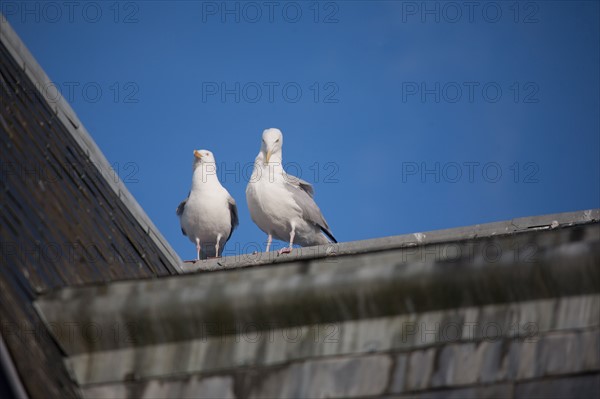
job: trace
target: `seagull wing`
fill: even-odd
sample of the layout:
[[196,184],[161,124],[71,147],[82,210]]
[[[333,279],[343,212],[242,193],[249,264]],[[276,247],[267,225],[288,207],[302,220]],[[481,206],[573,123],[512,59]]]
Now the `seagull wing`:
[[227,241],[229,240],[235,228],[239,225],[239,221],[238,216],[236,203],[232,196],[228,196],[228,204],[230,212],[231,218],[231,228]]
[[314,190],[311,184],[303,180],[288,174],[284,174],[286,185],[285,186],[287,190],[291,192],[294,200],[302,211],[304,219],[318,226],[324,234],[326,234],[333,242],[337,243],[337,241],[330,230],[330,229],[319,208],[313,198]]
[[286,182],[298,187],[304,191],[312,198],[314,195],[314,190],[311,184],[295,176],[286,173],[284,177],[285,177]]
[[185,199],[179,204],[176,210],[176,214],[177,216],[181,216],[183,214],[187,200],[188,199]]
[[[185,206],[189,198],[189,194],[188,193],[188,197],[179,204],[176,210],[176,215],[181,218],[185,209]],[[187,236],[187,234],[183,228],[182,226],[181,230],[184,236]]]

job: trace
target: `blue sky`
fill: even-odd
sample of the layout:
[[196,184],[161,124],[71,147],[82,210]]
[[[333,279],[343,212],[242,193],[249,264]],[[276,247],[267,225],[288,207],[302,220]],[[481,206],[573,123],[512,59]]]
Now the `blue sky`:
[[288,170],[315,185],[316,199],[338,240],[349,241],[503,220],[518,217],[600,207],[600,57],[599,2],[499,2],[395,2],[391,1],[307,2],[167,2],[33,2],[3,1],[1,10],[78,115],[136,199],[183,259],[194,257],[194,246],[181,234],[175,208],[190,190],[193,149],[209,149],[216,155],[222,183],[237,200],[241,222],[225,253],[253,251],[266,237],[251,221],[246,205],[245,188],[264,128],[277,127],[284,132],[284,163],[290,163]]

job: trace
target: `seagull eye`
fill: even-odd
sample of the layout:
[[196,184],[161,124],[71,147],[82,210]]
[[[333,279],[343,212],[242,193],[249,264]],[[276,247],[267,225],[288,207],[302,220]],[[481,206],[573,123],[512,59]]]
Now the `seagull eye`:
[[277,143],[281,140],[278,139],[274,142]]

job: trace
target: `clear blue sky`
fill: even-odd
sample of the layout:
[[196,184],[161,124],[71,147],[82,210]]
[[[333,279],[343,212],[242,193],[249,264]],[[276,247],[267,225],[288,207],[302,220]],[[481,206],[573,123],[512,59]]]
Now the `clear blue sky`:
[[194,247],[181,233],[174,208],[189,193],[193,149],[212,149],[219,165],[222,183],[237,200],[241,222],[225,253],[253,251],[266,237],[251,221],[246,205],[245,188],[263,129],[274,126],[284,131],[284,163],[292,163],[288,171],[314,183],[317,201],[338,240],[349,241],[495,221],[533,215],[600,207],[600,59],[599,3],[566,1],[449,3],[443,2],[284,2],[228,3],[225,10],[220,2],[2,2],[2,10],[40,64],[58,86],[135,197],[183,259],[194,257]]

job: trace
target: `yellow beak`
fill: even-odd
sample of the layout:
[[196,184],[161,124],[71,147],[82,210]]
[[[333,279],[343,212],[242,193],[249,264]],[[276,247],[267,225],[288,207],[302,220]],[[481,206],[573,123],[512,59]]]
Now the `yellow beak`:
[[268,164],[271,156],[272,152],[273,151],[269,150],[266,155],[266,162],[264,163]]
[[201,153],[197,150],[193,150],[195,151],[193,153],[195,157],[200,159],[202,157]]

